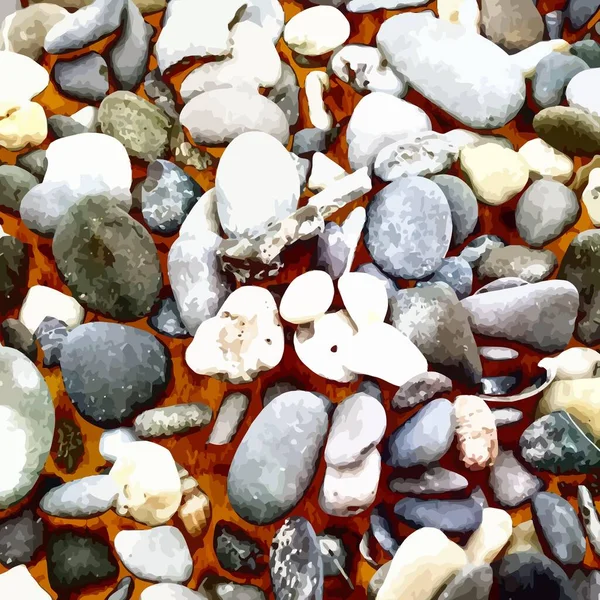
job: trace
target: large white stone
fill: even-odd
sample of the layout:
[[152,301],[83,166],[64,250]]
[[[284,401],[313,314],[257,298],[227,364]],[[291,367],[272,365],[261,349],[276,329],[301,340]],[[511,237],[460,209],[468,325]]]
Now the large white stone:
[[249,0],[240,21],[247,21],[255,23],[265,30],[270,36],[274,45],[280,37],[284,27],[284,13],[283,8],[279,0]]
[[438,0],[437,7],[439,18],[446,21],[464,26],[468,31],[472,31],[479,34],[480,12],[477,0]]
[[345,307],[356,326],[358,330],[376,323],[383,323],[388,309],[388,300],[385,282],[367,273],[355,272],[347,272],[338,279],[338,288]]
[[581,109],[597,117],[600,117],[600,98],[598,92],[600,88],[600,68],[592,68],[580,72],[573,77],[568,84],[566,90],[566,98],[569,106]]
[[315,6],[306,9],[295,15],[286,25],[284,31],[284,41],[290,48],[299,54],[309,56],[322,55],[342,45],[348,38],[350,34],[350,25],[347,19],[340,10],[331,6]]
[[538,64],[544,57],[554,52],[569,52],[570,44],[561,38],[544,41],[540,41],[525,49],[515,54],[511,55],[511,60],[521,71],[524,77],[528,78],[534,75]]
[[348,125],[346,136],[349,145],[348,156],[350,164],[354,170],[372,165],[378,152],[386,146],[410,133],[431,130],[431,121],[425,112],[419,108],[399,98],[383,92],[372,92],[366,96],[358,103],[353,112]]
[[30,100],[35,96],[45,90],[49,83],[49,74],[45,69],[29,57],[10,51],[0,51],[0,81],[4,82],[0,88],[0,102],[9,101],[21,102]]
[[522,72],[504,51],[492,42],[461,25],[435,18],[431,13],[420,12],[396,15],[383,23],[377,36],[377,45],[390,65],[406,77],[410,85],[434,103],[465,124],[474,128],[494,128],[503,126],[519,112],[525,100],[525,84]]
[[42,143],[47,135],[47,122],[44,110],[40,104],[24,100],[0,101],[0,145],[11,151],[22,150],[26,145],[36,146]]
[[111,462],[115,462],[120,454],[123,452],[125,446],[131,443],[139,440],[139,439],[132,429],[123,427],[112,430],[106,430],[102,432],[99,445],[99,451],[104,459]]
[[30,573],[25,565],[19,565],[8,570],[0,575],[0,597],[6,600],[16,600],[19,598],[23,600],[51,600],[51,596],[43,589]]
[[509,540],[512,534],[512,520],[510,514],[501,509],[491,508],[484,508],[483,511],[482,523],[469,539],[464,549],[468,559],[469,563],[478,566],[484,564],[490,564],[496,557]]
[[242,134],[233,140],[226,149],[217,168],[215,187],[217,196],[217,209],[221,225],[229,237],[253,237],[263,233],[268,226],[285,218],[296,209],[300,195],[299,177],[294,162],[286,148],[276,139],[267,133],[255,131]]
[[50,287],[37,285],[29,289],[21,308],[18,318],[33,335],[45,317],[53,317],[65,323],[69,329],[83,323],[85,312],[83,308],[76,299]]
[[546,369],[555,369],[556,373],[555,380],[570,380],[592,378],[596,376],[596,372],[600,363],[600,353],[592,348],[574,347],[563,351],[555,357],[546,357],[544,361]]
[[545,178],[550,178],[563,183],[569,180],[573,172],[573,161],[566,155],[556,150],[540,138],[535,138],[525,143],[517,152],[524,158],[530,170],[530,175],[532,179]]
[[289,285],[281,299],[280,308],[281,317],[292,324],[302,324],[311,322],[325,314],[330,307],[334,296],[334,288],[331,276],[323,271],[313,270],[304,273],[295,278]]

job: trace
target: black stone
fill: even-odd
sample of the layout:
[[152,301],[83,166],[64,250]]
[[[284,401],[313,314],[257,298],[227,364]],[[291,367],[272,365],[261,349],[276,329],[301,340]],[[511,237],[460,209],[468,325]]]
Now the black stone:
[[157,332],[170,337],[177,338],[182,338],[191,337],[181,319],[179,310],[174,298],[170,297],[160,301],[156,313],[150,317],[148,321],[150,326]]
[[394,511],[401,521],[417,529],[423,527],[433,527],[449,533],[466,533],[474,531],[482,522],[482,506],[471,498],[463,500],[426,500],[418,498],[404,498],[395,505]]
[[16,160],[16,165],[26,170],[39,180],[43,180],[48,166],[46,155],[46,150],[38,149],[19,155]]
[[69,474],[75,471],[85,452],[82,434],[78,425],[72,419],[58,419],[55,428],[55,435],[51,452],[53,458],[56,465],[62,470]]
[[36,517],[31,510],[26,510],[20,515],[0,522],[0,563],[5,567],[9,569],[15,566],[31,562],[36,552],[41,546],[43,542],[44,525],[41,519]]
[[21,302],[24,297],[27,287],[29,263],[28,246],[16,238],[8,235],[5,235],[0,238],[0,313],[7,311],[15,305]]
[[223,523],[218,523],[215,528],[214,539],[214,547],[216,556],[222,568],[228,571],[252,573],[259,573],[264,567],[263,558],[265,558],[265,553],[256,541],[242,531],[235,528],[231,525]]
[[18,319],[7,318],[0,326],[5,346],[18,350],[27,356],[32,362],[36,361],[38,349],[34,337],[29,331]]

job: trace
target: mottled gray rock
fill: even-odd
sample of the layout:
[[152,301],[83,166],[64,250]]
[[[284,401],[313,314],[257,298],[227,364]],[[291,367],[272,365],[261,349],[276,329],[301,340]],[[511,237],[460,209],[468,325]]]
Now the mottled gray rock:
[[493,248],[479,264],[477,269],[478,275],[481,279],[489,278],[496,279],[506,277],[518,277],[530,283],[536,283],[548,277],[556,267],[558,263],[555,255],[550,250],[533,250],[523,246],[511,245],[500,248]]
[[20,155],[17,157],[16,166],[20,167],[27,171],[39,180],[43,179],[48,166],[45,150],[37,149]]
[[586,550],[585,534],[578,519],[576,511],[567,500],[555,494],[548,492],[540,492],[532,498],[532,513],[554,557],[563,564],[578,564],[583,561]]
[[493,580],[493,571],[490,565],[485,564],[481,565],[468,565],[462,568],[444,589],[441,595],[439,596],[439,600],[488,600],[491,591]]
[[434,273],[423,281],[417,282],[416,287],[422,287],[434,283],[446,283],[454,290],[459,300],[471,295],[473,279],[473,273],[470,265],[465,259],[459,256],[443,259],[442,264]]
[[182,321],[177,305],[174,298],[170,297],[160,301],[156,313],[149,318],[149,325],[158,332],[164,335],[175,338],[185,338],[190,336],[185,326]]
[[570,49],[570,53],[582,59],[591,68],[595,68],[600,67],[600,45],[597,41],[590,39],[578,41],[571,45]]
[[564,349],[569,342],[574,329],[579,299],[578,291],[573,284],[561,281],[548,281],[478,294],[462,300],[462,304],[469,314],[469,319],[473,332],[482,335],[524,343],[546,352],[552,352]]
[[0,165],[0,208],[18,213],[21,201],[28,191],[34,187],[38,182],[36,178],[30,173],[20,167],[11,165]]
[[52,367],[58,365],[63,344],[68,334],[68,330],[65,323],[53,317],[45,317],[38,327],[35,332],[35,337],[41,348],[43,355],[43,365],[46,367]]
[[568,83],[577,73],[589,68],[587,64],[581,59],[571,54],[559,52],[552,52],[541,59],[536,68],[532,83],[533,98],[541,108],[545,108],[559,105],[564,97],[565,90]]
[[489,484],[497,501],[503,506],[512,508],[518,506],[529,499],[535,494],[543,488],[543,482],[528,471],[517,460],[512,451],[500,450],[496,459],[490,470]]
[[299,117],[299,94],[300,90],[295,72],[288,64],[282,61],[281,66],[281,75],[279,79],[268,94],[267,98],[275,103],[283,112],[290,126],[296,125]]
[[392,433],[388,441],[389,465],[396,468],[406,468],[421,465],[426,466],[442,458],[450,448],[454,437],[455,421],[454,412],[452,403],[445,399],[437,399],[428,404]]
[[0,510],[3,510],[22,499],[34,486],[47,458],[53,438],[55,421],[54,408],[48,387],[42,376],[33,363],[19,351],[12,348],[0,346],[0,386],[3,390],[0,400],[0,437],[5,454],[11,458],[3,468],[3,475],[0,481]]
[[520,372],[513,375],[506,375],[482,377],[481,381],[482,393],[489,396],[500,396],[509,394],[520,384],[521,378]]
[[135,576],[145,580],[161,582],[182,583],[190,579],[193,569],[192,557],[182,533],[173,526],[160,526],[145,530],[122,530],[115,536],[114,547],[116,552],[126,568]]
[[231,463],[228,476],[228,496],[234,511],[252,524],[266,524],[276,521],[292,509],[300,500],[314,477],[320,450],[324,442],[328,427],[328,412],[331,407],[327,400],[308,392],[292,391],[280,395],[265,407],[251,425],[239,446]]
[[375,379],[366,376],[362,380],[359,385],[357,389],[357,393],[361,393],[366,394],[374,398],[379,402],[383,402],[381,389],[379,385]]
[[325,577],[329,576],[332,577],[340,575],[340,571],[335,561],[338,562],[342,569],[346,569],[348,554],[341,539],[335,536],[326,534],[321,534],[317,536],[322,557],[323,565],[323,572]]
[[29,257],[28,246],[16,238],[8,235],[0,236],[0,293],[3,299],[2,306],[4,311],[21,301],[25,295],[27,286],[29,262]]
[[384,282],[386,286],[386,291],[388,295],[388,299],[394,296],[397,292],[398,288],[395,281],[389,277],[380,269],[373,263],[364,263],[366,264],[359,265],[356,269],[357,272],[366,273],[371,275]]
[[305,128],[294,134],[292,149],[292,152],[300,156],[306,154],[316,152],[326,152],[331,142],[331,131],[326,131],[316,128]]
[[560,10],[555,10],[544,15],[544,20],[549,39],[561,39],[564,23],[564,12]]
[[160,70],[154,69],[147,73],[144,79],[144,90],[149,99],[153,100],[156,105],[163,110],[168,117],[174,121],[178,119],[178,113],[176,109],[175,102],[174,93],[167,83],[162,80]]
[[211,600],[266,600],[264,593],[261,589],[253,585],[241,584],[217,576],[209,575],[202,582],[198,590],[202,595],[202,599]]
[[67,61],[56,62],[53,71],[53,77],[59,89],[65,94],[82,101],[98,102],[106,96],[109,88],[108,75],[108,68],[104,58],[96,52],[92,52],[81,57]]
[[568,4],[566,10],[566,16],[574,29],[580,29],[594,16],[600,7],[600,1],[596,0],[571,0]]
[[134,419],[134,431],[139,438],[143,439],[170,436],[196,429],[200,429],[209,424],[212,418],[212,410],[204,403],[187,403],[182,404],[145,410]]
[[475,195],[469,186],[463,181],[456,176],[441,174],[443,175],[436,175],[430,179],[439,186],[444,194],[450,207],[453,228],[452,231],[451,246],[457,246],[463,243],[468,236],[472,233],[477,225],[478,219],[478,204]]
[[64,115],[52,115],[48,117],[48,125],[49,129],[54,135],[57,138],[67,137],[73,135],[89,132],[88,128],[71,117]]
[[472,497],[464,500],[429,500],[417,498],[404,498],[395,504],[394,511],[402,522],[417,529],[424,527],[433,527],[449,533],[466,533],[471,532],[478,528],[482,520],[482,508]]
[[520,235],[531,247],[540,247],[559,236],[573,224],[577,221],[580,211],[580,207],[575,193],[563,184],[557,181],[541,179],[532,183],[532,184],[519,199],[515,213],[516,225]]
[[280,395],[286,392],[301,390],[300,384],[294,380],[280,380],[270,385],[265,391],[263,398],[263,407],[271,402]]
[[95,475],[65,483],[47,492],[40,501],[40,508],[46,513],[53,516],[64,518],[87,518],[105,513],[112,507],[118,493],[117,487],[113,479],[108,475]]
[[272,542],[269,561],[273,594],[276,600],[284,600],[294,598],[294,600],[322,600],[323,594],[323,563],[318,540],[313,528],[309,521],[300,516],[287,519],[275,535]]
[[37,550],[42,546],[43,542],[44,526],[41,518],[36,517],[31,510],[25,510],[22,514],[2,521],[0,524],[0,563],[5,567],[9,569],[22,564],[26,564],[31,562]]
[[108,204],[100,198],[89,197],[69,209],[57,227],[52,246],[52,251],[57,265],[72,293],[76,297],[91,310],[99,312],[119,320],[133,320],[149,314],[162,286],[162,278],[156,246],[147,231],[123,210],[115,205]]
[[81,325],[70,331],[62,351],[60,363],[66,391],[80,414],[88,421],[105,429],[117,427],[130,420],[138,413],[155,405],[166,387],[170,366],[167,349],[148,332],[114,323],[95,322]]
[[33,362],[36,361],[38,349],[34,337],[25,326],[22,322],[17,319],[8,318],[1,323],[0,328],[3,338],[3,342],[5,346],[15,349],[22,353]]
[[518,422],[523,418],[523,414],[520,410],[512,408],[503,408],[499,409],[492,410],[496,426],[499,427],[512,424]]
[[214,546],[215,554],[222,568],[228,571],[234,572],[251,573],[259,573],[264,566],[262,561],[264,553],[259,544],[252,538],[242,531],[221,522],[216,525],[214,536]]
[[434,372],[428,372],[410,379],[408,382],[398,389],[393,398],[391,404],[394,409],[399,410],[412,407],[425,402],[437,396],[452,391],[452,380],[444,375]]
[[459,491],[468,487],[468,482],[466,478],[459,474],[438,466],[434,466],[423,472],[421,476],[413,478],[407,478],[399,477],[390,480],[389,487],[391,491],[403,494],[421,495],[434,494],[440,494]]
[[399,543],[395,538],[392,529],[393,529],[392,522],[388,514],[387,506],[383,504],[379,504],[372,511],[369,519],[370,529],[374,537],[383,550],[393,557],[399,548]]
[[390,299],[391,323],[409,338],[425,356],[432,367],[450,377],[466,378],[474,383],[479,382],[482,374],[481,362],[469,322],[468,313],[464,310],[454,292],[446,283],[435,283],[425,287],[400,290],[395,296]]
[[473,268],[477,267],[482,260],[487,256],[492,249],[505,247],[505,243],[499,236],[485,234],[474,239],[466,245],[464,249],[461,251],[460,256],[466,260]]
[[130,600],[134,590],[134,580],[130,577],[124,577],[117,585],[112,592],[105,600]]
[[596,230],[589,230],[578,234],[572,241],[564,255],[556,278],[566,280],[572,284],[579,293],[579,313],[577,321],[576,337],[587,345],[593,345],[600,341],[600,322],[596,319],[600,305],[600,232]]
[[225,397],[222,402],[212,430],[208,439],[207,444],[212,445],[223,445],[227,444],[232,440],[244,418],[249,404],[249,397],[241,393],[232,393]]
[[600,517],[596,508],[592,494],[588,488],[583,485],[579,485],[577,492],[578,504],[579,510],[585,531],[592,547],[597,555],[600,550]]
[[494,346],[483,346],[479,348],[480,356],[488,360],[497,361],[502,361],[516,359],[520,354],[515,350],[511,348]]

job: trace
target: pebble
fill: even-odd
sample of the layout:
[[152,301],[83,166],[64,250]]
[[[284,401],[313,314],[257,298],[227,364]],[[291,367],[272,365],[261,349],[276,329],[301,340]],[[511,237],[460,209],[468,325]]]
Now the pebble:
[[305,9],[291,18],[286,24],[283,35],[285,43],[295,52],[304,56],[317,56],[325,54],[342,45],[350,35],[350,24],[342,12],[333,6],[317,6]]
[[340,571],[335,561],[345,570],[348,560],[348,554],[341,539],[333,535],[323,534],[317,535],[323,562],[323,571],[325,577],[335,577],[340,575]]
[[[266,600],[264,593],[260,588],[252,585],[240,584],[221,577],[210,575],[204,578],[198,590],[201,596],[198,600]],[[161,600],[157,598],[154,600]],[[180,600],[187,600],[183,598]]]
[[596,87],[600,80],[600,67],[593,69],[589,69],[584,73],[582,68],[569,82],[566,89],[566,98],[569,106],[581,109],[596,117],[600,117],[600,104],[589,92],[589,86]]
[[587,112],[575,107],[556,106],[544,109],[536,114],[533,120],[533,127],[538,136],[557,150],[569,155],[588,156],[593,156],[600,151],[600,120]]
[[[525,101],[525,87],[522,73],[503,50],[484,37],[467,31],[463,26],[435,18],[433,14],[424,12],[396,15],[386,20],[380,28],[377,37],[377,45],[390,66],[406,77],[408,83],[435,104],[466,125],[473,128],[487,128],[500,127],[512,119],[519,111]],[[480,60],[474,61],[466,57],[478,56]],[[494,73],[493,83],[489,78],[490,71]]]
[[452,228],[450,208],[442,191],[436,184],[421,177],[404,177],[393,182],[378,193],[368,207],[365,235],[365,245],[378,266],[390,276],[411,279],[420,279],[434,272],[442,265],[442,261],[449,247]]
[[522,420],[523,414],[520,410],[511,408],[504,408],[492,410],[495,421],[497,427],[513,424]]
[[294,134],[292,150],[296,155],[306,155],[313,152],[325,152],[331,143],[331,127],[327,130],[321,129],[314,127],[307,127],[299,131]]
[[52,489],[43,496],[40,502],[40,508],[47,514],[62,518],[87,518],[105,513],[112,507],[117,495],[117,488],[111,477],[107,475],[95,475],[76,480],[70,481]]
[[424,111],[416,106],[389,94],[381,92],[372,92],[360,100],[353,111],[349,121],[346,136],[348,144],[348,159],[352,169],[357,170],[366,166],[371,167],[376,159],[378,152],[388,145],[410,134],[431,131],[431,121]]
[[35,186],[38,182],[36,178],[24,169],[13,165],[0,165],[0,207],[9,211],[19,212],[21,201],[28,191]]
[[299,94],[300,90],[295,72],[287,63],[281,62],[281,76],[266,97],[275,103],[283,113],[289,125],[293,126],[297,123],[299,116]]
[[202,428],[209,424],[212,418],[212,410],[204,403],[188,403],[183,405],[176,405],[151,409],[144,411],[135,418],[133,427],[136,435],[142,439],[170,436]]
[[388,310],[388,298],[385,283],[379,279],[367,273],[347,272],[341,276],[338,282],[338,289],[343,303],[358,330],[363,329],[377,323],[383,323]]
[[383,503],[378,505],[373,509],[369,518],[369,531],[384,551],[393,557],[399,548],[399,544],[392,531],[392,522],[387,507]]
[[115,551],[126,568],[135,576],[145,580],[170,583],[183,583],[191,578],[193,567],[192,557],[186,542],[180,531],[174,527],[168,526],[162,526],[147,530],[122,530],[117,533],[114,540]]
[[38,103],[22,101],[1,102],[0,107],[0,146],[12,151],[20,150],[29,144],[35,146],[41,144],[47,136],[47,123],[44,110]]
[[258,25],[270,35],[273,45],[277,42],[283,32],[284,26],[284,12],[282,7],[278,0],[251,0],[247,5],[241,19],[243,21],[249,21]]
[[509,394],[521,383],[521,377],[519,372],[514,375],[495,376],[487,377],[483,377],[481,381],[482,391],[483,394],[489,396],[501,396]]
[[555,10],[544,15],[544,20],[549,39],[562,39],[562,35],[564,24],[564,12],[559,10]]
[[539,138],[534,138],[523,145],[518,152],[527,163],[530,170],[530,178],[535,179],[541,178],[545,179],[549,178],[559,182],[564,183],[570,179],[573,172],[573,162],[569,157],[553,148],[543,140]]
[[133,593],[134,580],[130,577],[125,577],[119,581],[119,582],[110,595],[105,600],[130,600]]
[[473,268],[477,267],[482,260],[487,256],[492,249],[497,248],[501,248],[506,245],[500,237],[493,235],[484,234],[474,239],[465,246],[459,255],[466,260]]
[[472,31],[479,35],[480,11],[477,2],[472,0],[440,0],[438,7],[438,15],[440,19],[453,23],[462,25],[468,30]]
[[102,133],[112,136],[122,143],[131,157],[150,162],[162,157],[167,153],[171,123],[169,119],[161,109],[131,92],[125,91],[116,91],[107,96],[100,105],[98,115],[99,122]]
[[544,32],[544,24],[541,16],[532,0],[485,0],[481,6],[481,22],[482,34],[510,54],[520,51],[542,40]]
[[600,197],[600,169],[595,168],[590,171],[588,182],[582,194],[581,199],[594,226],[600,226],[600,203],[598,200]]
[[[480,278],[491,278],[495,279],[507,277],[517,277],[529,283],[536,283],[548,277],[557,266],[557,258],[550,250],[533,250],[523,246],[511,245],[500,248],[493,248],[479,264],[477,271]],[[517,206],[516,218],[522,222],[524,216]],[[527,198],[523,202],[526,206],[530,203]],[[551,194],[544,195],[544,200]],[[520,206],[522,206],[521,202],[523,195],[520,200]]]
[[62,595],[79,591],[87,585],[93,584],[98,585],[117,576],[119,569],[115,558],[109,545],[100,538],[87,534],[83,535],[64,530],[52,534],[48,540],[46,549],[47,559],[48,579],[53,590]]
[[2,428],[0,437],[2,451],[12,459],[4,464],[0,479],[0,510],[4,510],[19,501],[33,488],[46,461],[52,442],[55,421],[54,410],[50,393],[44,379],[33,363],[20,352],[12,348],[1,346],[0,351],[0,385],[5,391],[0,400],[0,409]]
[[16,305],[22,300],[26,290],[29,270],[29,255],[28,246],[19,240],[2,232],[0,235],[0,292],[3,296],[3,303],[7,308]]
[[228,444],[234,437],[245,416],[249,403],[249,398],[244,394],[234,392],[225,397],[219,409],[218,414],[213,427],[206,444],[219,446]]
[[412,600],[433,600],[442,587],[467,564],[466,554],[461,547],[447,538],[439,529],[424,527],[410,534],[403,542],[390,564],[388,573],[377,595],[377,600],[396,600],[401,597]]
[[482,519],[481,524],[471,536],[464,549],[470,564],[477,566],[491,563],[505,546],[511,536],[513,528],[510,514],[503,510],[494,508],[483,508]]
[[182,503],[178,510],[178,515],[188,533],[195,537],[201,537],[206,534],[209,526],[212,512],[210,502],[206,494],[197,489],[190,494],[184,495]]
[[585,534],[579,522],[576,512],[567,500],[555,494],[547,492],[541,492],[532,497],[532,513],[554,557],[563,564],[569,565],[583,562],[586,550]]
[[[162,279],[157,250],[152,239],[145,229],[124,211],[114,205],[107,205],[100,199],[90,197],[71,208],[57,227],[52,247],[57,266],[74,296],[82,300],[86,307],[116,319],[128,321],[145,316],[152,310],[162,285]],[[113,264],[105,265],[105,252],[109,252],[116,258]]]
[[123,427],[112,430],[107,430],[103,431],[100,437],[99,452],[104,459],[110,462],[115,462],[120,454],[123,452],[124,446],[132,442],[139,441],[139,439],[131,428],[126,428]]
[[444,283],[450,286],[455,292],[459,300],[464,298],[470,295],[472,290],[473,274],[471,267],[467,261],[461,257],[451,257],[443,259],[441,267],[430,276],[421,282],[417,282],[416,287],[421,287],[433,283]]
[[388,464],[395,468],[406,468],[420,465],[427,466],[443,457],[449,449],[453,441],[456,420],[452,403],[445,399],[437,399],[429,403],[391,434],[388,442],[389,458]]
[[0,524],[0,562],[6,569],[12,569],[17,566],[26,564],[31,562],[36,552],[43,545],[44,526],[41,518],[36,517],[31,510],[27,509],[19,515],[3,520]]
[[577,595],[577,599],[587,600],[588,598],[592,599],[597,597],[600,592],[600,575],[598,570],[593,570],[586,576],[583,571],[579,568],[571,578],[571,582]]
[[16,349],[21,352],[33,362],[36,362],[38,349],[34,337],[24,325],[19,320],[10,318],[3,321],[0,328],[5,346]]
[[85,311],[76,299],[47,286],[35,285],[30,288],[24,300],[19,313],[19,319],[31,334],[35,334],[38,328],[43,322],[46,317],[52,317],[61,321],[70,329],[79,325],[84,321]]
[[490,470],[489,484],[498,503],[503,506],[513,508],[522,504],[543,488],[543,482],[528,471],[516,459],[513,452],[500,449],[497,457],[493,465]]
[[494,418],[490,409],[483,399],[477,396],[467,395],[460,395],[455,398],[454,407],[454,413],[456,421],[456,435],[460,458],[468,469],[476,471],[493,464],[498,454],[498,437]]
[[434,372],[427,372],[418,375],[412,378],[399,388],[393,397],[391,403],[392,408],[399,410],[413,407],[417,405],[428,401],[436,396],[452,391],[452,380],[444,375]]
[[588,69],[588,65],[581,59],[571,54],[560,52],[552,52],[540,60],[536,68],[532,83],[533,98],[539,107],[546,108],[559,105],[564,98],[565,90],[570,81],[580,72]]
[[48,126],[51,133],[57,138],[66,137],[82,133],[95,132],[95,130],[89,130],[83,125],[71,117],[63,115],[53,115],[48,118]]
[[180,313],[174,298],[171,297],[161,300],[155,314],[150,317],[148,321],[149,325],[157,332],[172,338],[186,338],[190,335],[182,321]]
[[228,494],[231,505],[238,515],[253,524],[267,524],[278,520],[296,506],[309,486],[316,471],[319,452],[324,442],[328,427],[329,402],[309,392],[293,391],[282,394],[269,403],[253,421],[238,448],[230,466],[228,477]]
[[574,0],[568,4],[566,10],[566,15],[570,22],[573,29],[580,29],[589,22],[600,6],[596,0]]
[[282,109],[269,98],[253,92],[231,88],[225,88],[204,92],[187,103],[181,112],[180,119],[181,125],[188,130],[194,142],[200,145],[212,146],[225,144],[230,142],[241,134],[252,131],[256,131],[271,135],[283,144],[287,144],[289,137],[289,123]]
[[460,491],[467,488],[469,484],[467,479],[458,473],[453,472],[438,466],[434,466],[423,472],[421,476],[414,478],[395,478],[390,481],[389,486],[391,491],[398,493],[419,495],[438,494]]
[[506,555],[529,552],[537,554],[543,555],[543,551],[536,533],[535,526],[532,520],[528,520],[514,527],[506,552]]
[[600,353],[590,348],[573,347],[562,352],[557,356],[552,358],[548,357],[546,361],[550,366],[556,370],[556,380],[567,380],[591,378],[595,376],[600,362]]
[[[53,452],[53,457],[55,465],[62,471],[68,474],[75,472],[85,453],[83,437],[80,427],[73,419],[67,418],[59,418],[56,423],[56,427],[55,431],[58,442],[55,452]],[[60,484],[57,480],[56,484]]]
[[578,234],[571,242],[564,255],[557,275],[558,279],[565,279],[573,285],[579,293],[579,312],[575,336],[586,345],[595,345],[600,339],[600,323],[596,322],[597,307],[600,300],[598,281],[598,271],[600,267],[598,260],[600,244],[600,232],[593,230],[588,230]]
[[159,400],[166,387],[170,365],[170,361],[166,348],[150,333],[135,328],[113,323],[94,322],[81,325],[70,331],[61,351],[60,364],[66,391],[79,413],[92,424],[107,429],[118,427],[143,410],[153,407]]
[[105,97],[109,89],[108,74],[108,67],[104,58],[95,52],[93,52],[69,61],[56,62],[53,71],[53,78],[61,92],[78,100],[92,102],[99,102]]
[[151,526],[164,524],[177,512],[182,500],[182,486],[178,467],[168,449],[151,442],[143,441],[135,441],[123,446],[109,474],[119,489],[115,510],[119,516],[130,516],[138,522]]
[[552,52],[568,52],[570,47],[569,43],[562,39],[552,39],[538,42],[527,48],[511,56],[512,61],[521,71],[525,78],[529,78],[533,77],[540,60]]
[[467,565],[456,575],[444,589],[443,593],[440,595],[439,600],[488,600],[493,582],[493,570],[489,565],[485,564],[480,566]]
[[196,373],[203,375],[216,376],[234,383],[250,382],[261,372],[275,367],[282,359],[284,348],[284,338],[283,329],[279,319],[274,298],[268,290],[255,286],[243,286],[231,294],[220,308],[216,316],[201,323],[185,353],[186,364]]
[[570,53],[580,58],[586,62],[590,68],[595,68],[600,67],[600,46],[597,41],[590,39],[578,41],[572,44],[570,49]]
[[518,357],[519,353],[515,350],[511,348],[492,346],[483,346],[479,348],[479,352],[482,357],[488,360],[497,361],[501,361],[512,360]]
[[470,181],[474,193],[480,201],[493,206],[501,205],[509,201],[525,187],[529,178],[529,169],[527,164],[517,152],[494,143],[486,143],[478,146],[468,146],[461,151],[460,158],[461,168]]
[[30,100],[46,89],[49,83],[49,74],[43,67],[27,56],[12,51],[1,51],[0,56],[0,78],[4,81],[10,81],[10,86],[6,86],[0,93],[3,111]]
[[469,322],[474,333],[491,337],[521,342],[548,353],[564,349],[571,339],[577,314],[578,296],[577,290],[571,283],[562,281],[545,281],[543,282],[478,294],[461,301],[469,316]]
[[7,598],[14,597],[15,591],[20,595],[28,600],[51,600],[51,597],[39,584],[24,565],[20,565],[9,570],[0,575],[0,594]]
[[[464,310],[454,292],[449,286],[443,283],[436,283],[423,287],[401,290],[390,299],[391,323],[415,343],[424,355],[432,368],[450,377],[457,377],[478,383],[482,374],[482,367],[475,340],[471,331],[468,313]],[[468,298],[461,302],[468,302]]]
[[182,585],[170,583],[160,583],[151,586],[143,590],[140,596],[140,600],[163,600],[167,598],[170,600],[205,600],[206,597]]
[[244,532],[222,522],[216,525],[214,536],[214,548],[216,556],[222,568],[229,572],[258,573],[262,568],[262,558],[264,554],[261,548],[256,541],[244,533]]
[[125,0],[95,0],[94,2],[66,16],[49,30],[44,41],[44,49],[51,54],[61,54],[84,48],[90,45],[113,32],[119,27]]
[[444,135],[434,132],[428,132],[420,134],[410,134],[382,148],[377,154],[374,165],[374,172],[381,180],[390,181],[406,176],[426,176],[436,174],[447,169],[454,163],[458,156],[458,148],[451,143]]

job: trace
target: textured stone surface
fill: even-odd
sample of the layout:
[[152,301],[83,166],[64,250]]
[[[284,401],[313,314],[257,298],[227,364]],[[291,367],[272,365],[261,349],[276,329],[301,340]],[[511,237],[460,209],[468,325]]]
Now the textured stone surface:
[[481,8],[481,20],[482,34],[508,52],[513,53],[526,48],[537,42],[542,40],[544,29],[543,21],[532,0],[483,0]]
[[448,583],[438,600],[488,600],[493,581],[493,572],[491,567],[486,564],[477,566],[467,565]]
[[112,479],[107,475],[95,475],[65,483],[51,490],[45,494],[40,503],[40,508],[47,514],[63,518],[87,518],[104,513],[112,507],[117,495],[117,489]]
[[394,511],[401,521],[417,529],[425,527],[433,527],[449,533],[467,533],[475,530],[481,525],[483,512],[481,506],[471,498],[463,500],[434,500],[415,498],[404,498],[395,504]]
[[23,513],[0,522],[0,564],[9,569],[22,564],[26,564],[31,562],[36,552],[43,544],[44,525],[41,518],[36,517],[31,510],[25,510]]
[[29,265],[29,261],[28,246],[16,238],[8,235],[0,236],[0,292],[3,297],[3,307],[9,308],[20,302],[23,298],[27,284]]
[[452,381],[444,375],[433,372],[427,372],[413,378],[399,388],[392,399],[392,407],[398,410],[412,407],[425,402],[436,396],[452,391]]
[[507,244],[499,237],[494,235],[484,234],[474,239],[466,245],[459,255],[466,260],[472,267],[476,267],[489,253],[493,248],[502,248]]
[[0,165],[0,206],[4,209],[15,212],[19,211],[21,201],[28,191],[35,186],[38,182],[36,178],[24,169],[17,166],[9,165]]
[[557,258],[550,250],[532,250],[525,246],[512,245],[501,248],[493,248],[480,263],[477,270],[479,277],[483,279],[488,278],[496,279],[506,277],[518,277],[529,283],[536,283],[548,277],[557,265]]
[[169,337],[178,338],[185,338],[190,336],[182,320],[180,313],[174,298],[170,297],[160,301],[156,313],[150,317],[148,321],[151,327],[160,333]]
[[543,482],[528,471],[517,460],[512,451],[500,450],[497,458],[494,464],[490,470],[489,484],[493,491],[496,499],[502,506],[509,507],[514,507],[518,506],[529,499],[543,487]]
[[220,407],[207,443],[218,446],[228,444],[234,437],[245,416],[249,403],[249,399],[245,394],[235,392],[225,397]]
[[564,97],[565,89],[572,78],[578,73],[584,70],[588,69],[588,65],[581,59],[574,55],[561,52],[552,52],[546,56],[538,63],[532,83],[533,98],[541,108],[546,108],[559,105]]
[[468,487],[468,482],[466,478],[459,474],[440,467],[436,466],[428,469],[419,477],[413,478],[396,478],[391,480],[389,486],[391,491],[403,494],[425,495],[430,494],[440,494],[459,491]]
[[134,431],[141,439],[168,436],[184,433],[190,430],[203,428],[212,420],[212,410],[204,403],[187,403],[186,404],[150,409],[145,411],[137,416],[134,421]]
[[463,257],[450,257],[443,260],[442,265],[430,276],[423,281],[417,282],[416,287],[420,287],[434,283],[444,283],[450,286],[455,292],[459,300],[471,295],[473,279],[473,273],[470,265]]
[[556,149],[569,155],[588,156],[593,156],[600,151],[600,119],[578,108],[572,107],[556,106],[544,109],[535,115],[533,122],[533,127],[538,136]]
[[108,67],[103,57],[96,53],[92,52],[74,60],[57,62],[53,71],[54,78],[60,90],[65,94],[78,100],[92,102],[102,101],[109,89],[108,74]]
[[229,572],[257,573],[261,571],[264,566],[263,560],[264,552],[256,541],[242,531],[221,521],[215,528],[214,541],[214,547],[217,558],[222,568]]
[[0,326],[0,330],[2,334],[4,345],[8,347],[13,348],[21,352],[34,363],[36,361],[38,350],[34,337],[21,321],[10,318],[3,321]]
[[597,41],[590,39],[578,41],[571,45],[570,53],[584,60],[589,67],[594,68],[600,67],[600,45]]

